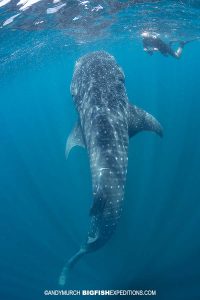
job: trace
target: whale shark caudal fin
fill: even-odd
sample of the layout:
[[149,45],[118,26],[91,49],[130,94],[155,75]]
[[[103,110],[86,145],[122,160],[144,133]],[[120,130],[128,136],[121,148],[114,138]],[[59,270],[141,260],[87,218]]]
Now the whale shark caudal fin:
[[128,119],[129,133],[129,137],[131,137],[138,133],[138,132],[146,130],[148,131],[152,131],[156,133],[161,137],[163,136],[163,129],[161,125],[152,115],[141,109],[133,105],[129,104],[129,114]]
[[84,139],[82,132],[82,130],[79,122],[77,122],[75,126],[71,132],[67,140],[66,145],[65,153],[66,159],[67,159],[70,152],[73,147],[78,146],[85,148],[85,144]]
[[70,272],[73,267],[78,260],[86,253],[87,253],[87,250],[83,248],[82,248],[73,256],[69,260],[64,266],[63,268],[58,282],[60,286],[64,286],[69,280],[69,278]]

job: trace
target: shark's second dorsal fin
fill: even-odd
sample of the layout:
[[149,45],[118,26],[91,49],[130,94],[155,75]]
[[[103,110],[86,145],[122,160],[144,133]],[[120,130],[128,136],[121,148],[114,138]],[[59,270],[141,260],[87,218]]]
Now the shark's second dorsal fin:
[[65,152],[66,158],[68,158],[68,156],[71,150],[74,146],[80,146],[85,148],[85,144],[84,139],[82,132],[82,130],[79,122],[77,122],[75,126],[69,136],[66,143],[66,147]]
[[131,137],[138,133],[138,132],[146,130],[148,131],[152,131],[156,133],[160,136],[162,137],[163,135],[163,129],[161,125],[152,115],[141,109],[136,106],[132,105],[129,104],[128,121],[129,138],[130,137]]

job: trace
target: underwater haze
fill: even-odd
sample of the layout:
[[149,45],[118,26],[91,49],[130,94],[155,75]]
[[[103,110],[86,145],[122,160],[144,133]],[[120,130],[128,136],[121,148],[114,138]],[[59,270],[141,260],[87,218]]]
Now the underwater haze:
[[[200,241],[199,237],[200,219],[200,77],[200,1],[63,1],[0,0],[0,193],[0,300],[44,300],[44,290],[60,289],[58,281],[63,265],[80,247],[86,236],[89,224],[89,212],[92,202],[92,187],[88,156],[84,149],[77,147],[72,150],[66,161],[65,154],[66,141],[77,119],[77,115],[70,92],[70,85],[76,60],[86,53],[98,50],[104,50],[112,54],[125,73],[125,84],[130,102],[144,109],[156,117],[165,129],[162,140],[153,133],[143,132],[130,139],[128,169],[122,218],[112,239],[101,249],[84,257],[73,269],[68,286],[62,289],[94,289],[157,290],[157,299],[186,300],[200,300],[199,282],[200,276]],[[141,35],[145,31],[158,35],[166,41],[193,41],[185,45],[183,54],[179,60],[156,53],[151,56],[143,51]]]

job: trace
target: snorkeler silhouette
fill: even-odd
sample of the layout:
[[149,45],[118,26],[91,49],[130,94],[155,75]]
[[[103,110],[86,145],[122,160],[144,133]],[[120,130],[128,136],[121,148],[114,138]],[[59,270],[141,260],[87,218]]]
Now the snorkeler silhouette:
[[[181,57],[185,44],[186,44],[192,41],[199,39],[199,37],[197,38],[192,39],[188,41],[172,41],[168,43],[165,42],[155,34],[152,34],[148,32],[144,32],[141,34],[143,42],[143,47],[144,51],[151,55],[153,55],[154,52],[159,52],[164,56],[171,56],[177,59],[178,59]],[[173,42],[174,43],[178,43],[179,45],[178,49],[174,50],[172,47]]]

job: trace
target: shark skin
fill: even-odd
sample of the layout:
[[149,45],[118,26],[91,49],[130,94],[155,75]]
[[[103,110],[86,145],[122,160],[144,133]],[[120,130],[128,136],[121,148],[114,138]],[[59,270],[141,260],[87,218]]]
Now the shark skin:
[[125,77],[123,71],[117,64],[113,56],[103,51],[96,51],[88,54],[82,57],[76,62],[71,87],[71,92],[78,115],[78,120],[76,125],[69,137],[66,146],[66,157],[74,146],[83,146],[87,151],[89,159],[92,178],[93,202],[90,212],[90,224],[88,233],[85,241],[78,252],[65,264],[59,279],[59,284],[64,285],[68,277],[68,273],[78,260],[87,253],[95,251],[104,246],[114,233],[121,216],[124,198],[124,190],[126,179],[128,159],[128,150],[129,138],[141,131],[146,130],[155,132],[162,137],[163,130],[160,124],[153,116],[141,109],[129,103],[125,87]]

